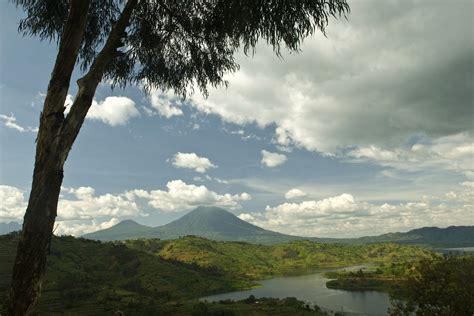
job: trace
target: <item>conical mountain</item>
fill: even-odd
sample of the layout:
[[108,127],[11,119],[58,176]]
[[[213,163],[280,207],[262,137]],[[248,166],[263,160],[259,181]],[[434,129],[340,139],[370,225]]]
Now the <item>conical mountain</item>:
[[241,241],[265,243],[279,241],[287,241],[301,238],[266,230],[242,220],[233,214],[221,208],[215,207],[207,207],[201,206],[180,218],[166,225],[156,228],[150,235],[158,238],[167,239],[171,239],[187,235],[194,235],[211,239],[220,240]]
[[168,224],[157,227],[150,227],[139,224],[131,220],[123,221],[112,227],[82,236],[85,238],[107,241],[112,240],[119,240],[145,238],[173,239],[188,235],[193,235],[216,240],[235,241],[242,241],[265,244],[283,242],[303,238],[283,234],[266,230],[242,220],[233,214],[221,208],[215,207],[207,207],[201,206],[180,218]]
[[331,238],[301,237],[282,234],[264,229],[242,220],[233,214],[221,208],[215,207],[199,207],[169,224],[157,227],[151,227],[139,224],[131,220],[125,220],[110,228],[84,235],[85,238],[107,241],[112,240],[121,240],[143,238],[173,239],[188,235],[193,235],[215,240],[230,241],[240,241],[264,244],[272,244],[304,239],[323,242],[363,243],[393,242],[407,244],[420,244],[441,247],[474,247],[474,226],[463,226],[443,228],[431,227],[425,227],[402,233],[392,233],[375,236],[342,239],[338,238]]
[[117,240],[135,239],[145,235],[155,228],[143,225],[142,225],[132,220],[125,220],[109,228],[90,233],[83,236],[85,238],[104,241]]

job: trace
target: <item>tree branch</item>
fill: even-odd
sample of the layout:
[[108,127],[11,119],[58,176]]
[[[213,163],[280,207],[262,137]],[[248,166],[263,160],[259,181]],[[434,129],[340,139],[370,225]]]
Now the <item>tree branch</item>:
[[77,136],[91,105],[97,87],[101,80],[108,65],[115,56],[118,48],[122,46],[121,40],[124,36],[126,28],[129,23],[130,17],[138,1],[139,0],[128,0],[118,20],[113,27],[104,46],[94,61],[86,75],[79,79],[77,82],[79,90],[63,125],[63,129],[61,133],[61,137],[62,147],[66,150],[64,160],[65,160],[70,149]]
[[173,18],[183,29],[186,32],[192,37],[196,38],[200,40],[205,41],[203,37],[198,34],[197,34],[190,29],[188,24],[184,21],[183,17],[177,14],[172,10],[161,0],[157,0],[157,1],[161,7],[162,6],[171,18]]

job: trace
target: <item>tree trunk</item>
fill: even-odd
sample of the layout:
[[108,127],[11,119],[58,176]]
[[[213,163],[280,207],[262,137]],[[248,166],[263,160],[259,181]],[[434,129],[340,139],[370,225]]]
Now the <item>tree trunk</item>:
[[23,225],[13,270],[11,288],[7,315],[26,315],[30,314],[40,295],[42,280],[44,275],[47,255],[50,247],[54,223],[57,212],[57,205],[63,177],[63,166],[67,156],[68,150],[59,144],[60,134],[64,120],[64,104],[72,74],[84,33],[89,5],[89,1],[79,0],[71,0],[68,17],[63,32],[56,61],[48,87],[38,133],[33,180],[28,206],[24,218]]
[[85,76],[78,81],[79,90],[69,113],[65,119],[64,114],[64,105],[71,77],[85,30],[89,1],[83,0],[71,0],[68,18],[63,32],[55,65],[48,88],[38,134],[32,187],[28,205],[25,215],[12,276],[12,283],[9,300],[7,315],[24,315],[31,314],[40,295],[41,285],[45,271],[47,255],[50,249],[54,223],[57,213],[57,207],[63,176],[63,167],[72,146],[78,134],[90,107],[97,87],[110,61],[114,58],[118,48],[122,45],[121,39],[124,35],[132,12],[138,0],[128,0],[119,19],[112,28],[106,42]]

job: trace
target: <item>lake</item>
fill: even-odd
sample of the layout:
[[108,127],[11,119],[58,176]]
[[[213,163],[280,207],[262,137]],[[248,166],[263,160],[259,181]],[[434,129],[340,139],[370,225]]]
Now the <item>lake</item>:
[[385,293],[374,291],[348,291],[328,289],[325,284],[329,279],[323,277],[323,273],[330,270],[326,270],[320,272],[302,276],[278,277],[266,280],[260,281],[261,287],[248,290],[219,294],[201,298],[210,302],[229,299],[234,300],[246,299],[250,294],[256,297],[271,297],[276,298],[295,297],[300,300],[316,304],[322,308],[331,310],[358,313],[365,315],[388,315],[387,310],[390,306],[389,296]]
[[459,247],[457,248],[446,248],[443,250],[450,251],[467,252],[474,252],[474,247]]

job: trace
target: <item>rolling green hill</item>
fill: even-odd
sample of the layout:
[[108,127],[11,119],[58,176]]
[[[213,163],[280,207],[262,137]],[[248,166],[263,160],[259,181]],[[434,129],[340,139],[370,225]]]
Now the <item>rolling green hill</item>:
[[[240,280],[232,280],[218,272],[181,262],[168,260],[129,248],[122,244],[103,243],[95,241],[70,237],[55,237],[48,257],[46,274],[42,289],[42,296],[39,303],[40,314],[50,315],[54,312],[68,312],[72,315],[110,315],[117,310],[146,314],[156,314],[158,307],[162,312],[171,309],[176,302],[181,302],[210,293],[227,291],[249,285],[251,283]],[[6,301],[14,258],[19,236],[16,232],[11,234],[0,236],[0,305]]]
[[403,233],[393,233],[357,238],[325,238],[293,236],[267,230],[243,221],[233,214],[223,209],[215,207],[199,207],[180,218],[168,224],[157,227],[152,227],[141,225],[133,221],[127,220],[107,229],[84,235],[83,238],[106,241],[146,238],[173,239],[188,235],[193,235],[215,240],[228,241],[243,241],[258,244],[275,244],[298,240],[309,240],[328,243],[347,243],[351,244],[378,243],[383,242],[431,246],[432,247],[459,247],[474,246],[474,226],[454,226],[446,228],[426,227]]
[[[251,287],[260,279],[282,274],[301,274],[325,267],[339,267],[357,264],[374,264],[378,266],[396,262],[408,262],[432,257],[433,253],[423,248],[393,244],[354,245],[344,244],[325,244],[311,241],[299,240],[276,245],[261,245],[239,242],[217,241],[194,236],[190,236],[172,240],[143,239],[102,243],[81,238],[67,237],[54,237],[48,264],[38,312],[48,315],[64,311],[72,315],[109,315],[118,310],[134,314],[192,315],[195,309],[213,311],[220,315],[220,311],[238,315],[266,315],[270,314],[289,315],[319,314],[306,311],[301,303],[294,300],[271,301],[250,305],[244,302],[203,305],[196,302],[196,298],[215,293]],[[19,233],[0,236],[0,302],[5,302]]]
[[363,237],[356,239],[360,242],[393,242],[405,244],[413,244],[426,245],[438,247],[467,247],[474,246],[474,226],[451,226],[446,228],[430,227],[426,227],[415,229],[405,233],[391,233],[378,236],[368,237]]
[[434,253],[424,248],[413,246],[386,243],[380,244],[329,244],[303,240],[295,241],[274,245],[260,245],[241,242],[232,242],[216,241],[194,236],[189,236],[173,240],[144,239],[124,241],[120,242],[133,249],[163,258],[195,265],[204,268],[219,271],[235,278],[256,280],[271,276],[283,274],[295,274],[307,273],[321,268],[340,267],[362,264],[374,264],[378,266],[389,265],[404,262],[409,262],[432,257]]

